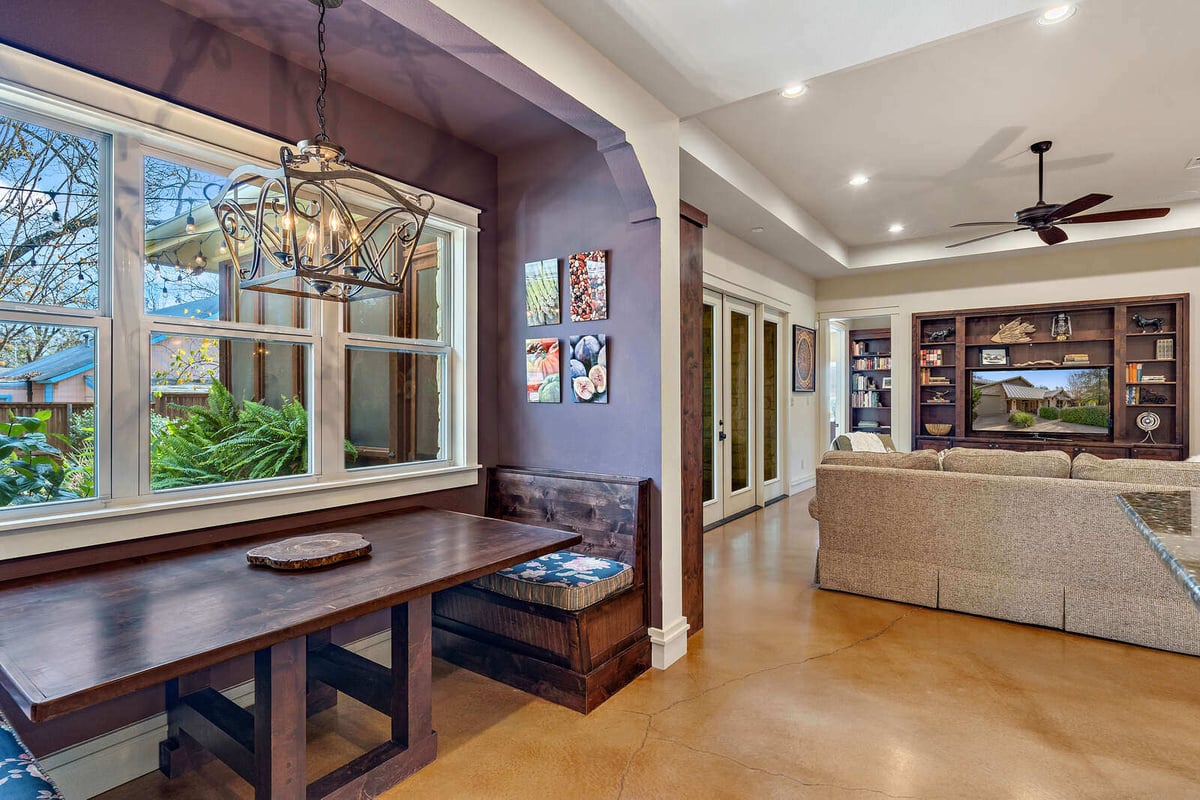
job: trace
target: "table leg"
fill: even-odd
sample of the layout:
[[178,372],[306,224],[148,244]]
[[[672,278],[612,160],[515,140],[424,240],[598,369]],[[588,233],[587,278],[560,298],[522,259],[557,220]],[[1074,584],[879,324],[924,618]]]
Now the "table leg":
[[377,796],[436,759],[437,737],[432,728],[432,663],[431,598],[426,596],[392,608],[392,664],[390,670],[332,646],[324,653],[310,653],[310,660],[332,681],[346,681],[338,689],[392,717],[391,740],[318,780],[309,787],[309,797],[330,800],[360,800]]
[[[307,714],[311,716],[337,706],[337,690],[333,687],[314,678],[310,671],[307,677]],[[327,629],[311,634],[306,637],[308,652],[318,651],[331,644],[331,629]]]
[[159,743],[159,770],[169,778],[175,778],[211,760],[212,756],[183,729],[181,722],[181,697],[209,686],[209,670],[205,669],[192,674],[169,680],[165,685],[165,707],[168,719],[168,737]]
[[306,796],[306,760],[305,755],[306,733],[306,643],[304,638],[295,638],[256,652],[255,657],[254,757],[256,769],[255,800],[300,800]]

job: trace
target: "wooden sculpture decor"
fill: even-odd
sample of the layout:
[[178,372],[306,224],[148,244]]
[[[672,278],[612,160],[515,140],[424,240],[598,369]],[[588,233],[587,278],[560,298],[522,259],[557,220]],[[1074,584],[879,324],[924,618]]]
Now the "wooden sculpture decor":
[[332,532],[293,538],[256,547],[246,553],[247,560],[251,565],[268,567],[280,570],[297,570],[323,567],[368,555],[372,548],[371,544],[359,534],[347,532]]
[[1029,335],[1037,330],[1032,323],[1023,322],[1019,317],[1011,322],[1001,325],[998,332],[991,337],[991,341],[1000,344],[1028,343],[1032,341]]

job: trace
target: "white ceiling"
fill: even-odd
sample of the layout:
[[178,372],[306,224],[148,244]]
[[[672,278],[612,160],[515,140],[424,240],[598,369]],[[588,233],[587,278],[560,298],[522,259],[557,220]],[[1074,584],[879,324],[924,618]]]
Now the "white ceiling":
[[[685,199],[708,212],[716,224],[816,276],[845,274],[847,269],[905,265],[1045,246],[1025,231],[947,252],[943,245],[971,237],[948,230],[956,221],[1005,219],[1037,199],[1036,160],[1027,147],[1039,138],[1055,140],[1047,159],[1046,201],[1062,203],[1091,191],[1116,195],[1095,211],[1170,204],[1174,211],[1163,220],[1073,227],[1072,241],[1164,234],[1200,228],[1200,169],[1183,169],[1200,152],[1200,48],[1195,45],[1200,9],[1197,0],[1086,0],[1073,18],[1058,26],[1039,26],[1034,19],[1049,2],[812,0],[804,3],[767,0],[594,0],[541,0],[668,105],[685,115],[681,185]],[[795,101],[779,97],[778,87],[797,79],[807,80],[809,92]],[[858,171],[872,177],[868,186],[850,187],[846,180]],[[899,236],[886,231],[893,221],[905,224]]]

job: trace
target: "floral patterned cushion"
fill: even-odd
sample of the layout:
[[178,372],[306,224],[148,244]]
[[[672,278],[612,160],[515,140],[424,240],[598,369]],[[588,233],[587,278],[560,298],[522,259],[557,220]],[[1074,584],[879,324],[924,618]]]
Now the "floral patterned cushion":
[[475,581],[476,586],[513,598],[573,611],[588,607],[631,585],[633,580],[632,566],[618,561],[566,551],[559,551],[488,575]]
[[63,796],[40,769],[30,752],[26,749],[4,717],[0,714],[0,797],[4,800],[63,800]]

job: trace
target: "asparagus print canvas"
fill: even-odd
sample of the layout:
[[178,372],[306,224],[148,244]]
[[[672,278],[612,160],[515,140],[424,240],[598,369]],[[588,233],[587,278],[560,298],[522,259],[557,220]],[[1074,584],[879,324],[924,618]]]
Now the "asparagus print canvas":
[[552,325],[561,323],[561,301],[559,277],[559,266],[557,258],[546,260],[525,263],[525,288],[527,323],[530,326]]

